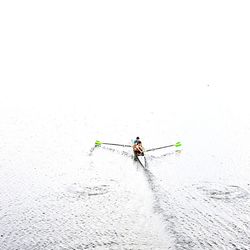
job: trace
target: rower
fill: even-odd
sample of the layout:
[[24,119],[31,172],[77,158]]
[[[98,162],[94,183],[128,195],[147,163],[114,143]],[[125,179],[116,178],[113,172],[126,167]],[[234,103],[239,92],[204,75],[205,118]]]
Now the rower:
[[135,154],[138,155],[142,155],[143,157],[144,153],[143,151],[144,151],[142,144],[140,140],[138,140],[136,144],[133,145],[133,149]]

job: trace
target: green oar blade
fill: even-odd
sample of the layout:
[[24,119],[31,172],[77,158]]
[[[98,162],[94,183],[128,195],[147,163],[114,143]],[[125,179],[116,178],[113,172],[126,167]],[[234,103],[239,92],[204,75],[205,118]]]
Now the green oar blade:
[[182,146],[181,142],[177,142],[175,145],[177,147],[178,147]]
[[96,139],[95,146],[101,146],[102,142],[101,142],[97,140]]

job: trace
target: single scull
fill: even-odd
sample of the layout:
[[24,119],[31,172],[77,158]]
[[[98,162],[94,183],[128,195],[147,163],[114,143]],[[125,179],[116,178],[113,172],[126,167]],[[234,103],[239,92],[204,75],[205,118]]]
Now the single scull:
[[139,162],[141,166],[145,168],[146,166],[146,158],[144,154],[143,155],[139,155],[133,151],[134,153],[134,160],[135,160]]
[[[154,148],[147,150],[143,150],[143,154],[139,154],[137,153],[133,150],[134,157],[134,161],[135,160],[139,162],[141,166],[145,168],[147,165],[146,159],[145,156],[145,152],[147,152],[161,149],[175,146],[176,147],[180,147],[182,143],[178,142],[177,143],[169,145],[156,148]],[[109,143],[105,143],[97,140],[95,143],[95,147],[98,147],[102,145],[102,144],[106,145],[115,146],[127,147],[131,147],[133,148],[133,139],[132,141],[132,145],[123,144]]]

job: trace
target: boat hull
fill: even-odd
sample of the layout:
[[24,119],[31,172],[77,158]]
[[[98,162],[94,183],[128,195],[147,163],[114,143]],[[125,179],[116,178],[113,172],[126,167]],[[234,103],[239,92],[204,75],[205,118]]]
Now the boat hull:
[[137,155],[134,151],[134,159],[139,162],[141,166],[145,168],[146,166],[146,160],[145,155]]

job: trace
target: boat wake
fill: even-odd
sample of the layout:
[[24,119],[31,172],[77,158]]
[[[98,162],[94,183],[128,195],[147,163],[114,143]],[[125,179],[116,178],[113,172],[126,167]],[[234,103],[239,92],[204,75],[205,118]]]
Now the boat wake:
[[206,183],[189,185],[181,187],[169,188],[169,190],[162,186],[156,177],[149,168],[145,168],[144,173],[154,198],[154,212],[159,215],[167,233],[172,237],[174,244],[174,248],[178,250],[206,249],[210,250],[219,249],[240,249],[245,250],[249,249],[250,243],[250,228],[249,215],[250,211],[249,202],[250,195],[248,191],[238,186],[230,185],[225,185],[214,183]]

